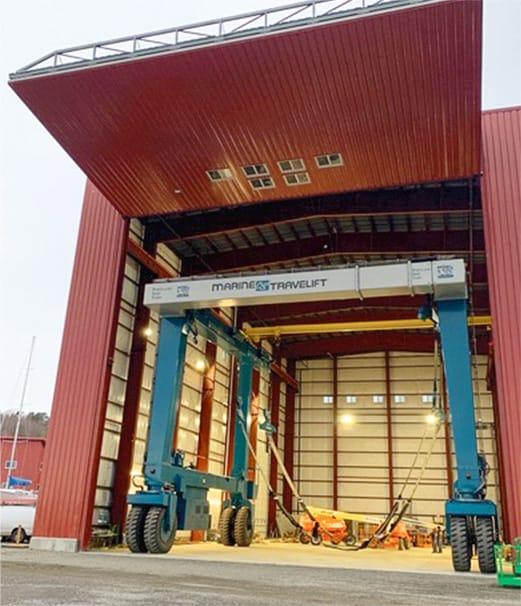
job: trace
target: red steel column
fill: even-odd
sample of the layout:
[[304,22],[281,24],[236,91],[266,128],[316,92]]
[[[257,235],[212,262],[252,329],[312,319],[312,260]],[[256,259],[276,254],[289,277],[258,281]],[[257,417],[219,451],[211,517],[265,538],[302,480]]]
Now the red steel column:
[[[198,445],[197,456],[197,470],[207,472],[209,469],[210,443],[212,420],[212,413],[215,388],[217,346],[213,343],[207,340],[205,354],[207,369],[203,381]],[[205,531],[201,530],[196,530],[191,533],[191,541],[203,541],[205,538]]]
[[127,509],[127,495],[130,489],[131,475],[140,399],[142,387],[147,340],[145,333],[150,317],[150,310],[141,303],[144,291],[142,278],[138,293],[138,304],[134,326],[129,366],[129,371],[125,395],[125,401],[118,454],[116,465],[111,512],[111,523],[117,525],[122,530],[125,524]]
[[333,442],[333,491],[333,504],[332,506],[334,510],[338,510],[338,422],[339,424],[338,415],[338,360],[337,356],[333,356],[333,434],[332,438]]
[[[147,344],[147,338],[145,333],[150,321],[150,309],[143,304],[144,289],[145,285],[156,277],[145,265],[141,266],[135,321],[134,325],[127,383],[125,393],[125,401],[118,454],[116,464],[111,513],[111,522],[123,530],[125,524],[127,511],[127,496],[130,489],[132,465],[134,453],[135,440],[141,394]],[[146,242],[145,247],[150,253],[155,246]]]
[[390,360],[390,355],[389,351],[385,351],[385,384],[386,394],[385,392],[386,406],[387,432],[388,467],[389,495],[390,511],[392,510],[395,501],[394,486],[394,460],[393,437],[392,414],[392,394],[391,383]]
[[[284,464],[291,478],[293,478],[294,465],[293,464],[294,455],[295,423],[295,401],[296,391],[288,387],[286,394],[285,438],[284,441]],[[283,505],[288,511],[292,511],[292,492],[285,481],[283,491]],[[287,371],[291,376],[295,377],[295,359],[288,360]]]
[[88,547],[90,536],[97,477],[120,300],[128,229],[127,223],[91,183],[87,183],[70,293],[42,476],[42,484],[36,516],[32,547],[39,548],[70,549]]
[[[280,417],[281,378],[275,373],[271,372],[270,397],[270,403],[271,423],[278,429]],[[275,536],[277,528],[276,523],[276,516],[277,508],[274,500],[270,497],[269,501],[268,518],[268,530],[269,536]],[[270,461],[270,468],[269,481],[272,488],[277,492],[278,474],[277,462],[273,454],[271,454]],[[278,446],[278,435],[277,431],[273,435],[273,440],[276,446]],[[277,363],[280,364],[280,357],[277,357]]]

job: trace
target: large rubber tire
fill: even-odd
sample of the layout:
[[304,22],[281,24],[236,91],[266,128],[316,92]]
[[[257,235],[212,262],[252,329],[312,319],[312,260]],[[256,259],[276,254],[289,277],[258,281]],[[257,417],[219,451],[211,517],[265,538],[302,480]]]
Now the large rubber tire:
[[456,517],[452,516],[450,522],[451,533],[450,540],[452,551],[452,560],[454,570],[458,572],[469,572],[471,567],[472,549],[472,541],[466,517]]
[[322,536],[319,534],[312,534],[310,540],[312,545],[317,546],[321,544],[322,542]]
[[253,538],[253,521],[251,517],[251,509],[246,505],[238,508],[233,527],[233,533],[235,537],[235,541],[239,547],[249,547]]
[[219,531],[220,535],[221,543],[226,546],[235,546],[234,526],[235,518],[237,511],[235,508],[230,506],[223,509],[220,517],[219,524]]
[[150,507],[145,520],[144,537],[145,543],[147,550],[151,553],[168,553],[174,542],[177,529],[176,517],[171,527],[168,522],[167,515],[167,507]]
[[10,535],[10,542],[14,543],[19,544],[25,543],[27,541],[28,537],[24,529],[22,528],[16,528],[14,529],[13,529]]
[[126,542],[130,550],[135,553],[145,553],[147,549],[144,538],[144,532],[145,522],[148,511],[148,507],[138,506],[134,505],[131,508],[127,518],[125,535],[126,537]]
[[475,529],[476,545],[479,567],[481,573],[496,573],[496,567],[494,547],[496,540],[496,534],[494,526],[494,520],[490,517],[477,517],[475,523]]
[[352,546],[356,544],[357,543],[357,539],[355,535],[353,534],[347,534],[345,538],[344,539],[345,544],[349,546]]
[[242,506],[237,511],[234,523],[234,535],[236,543],[240,547],[247,547],[251,544],[253,536],[253,526],[251,510],[248,506]]

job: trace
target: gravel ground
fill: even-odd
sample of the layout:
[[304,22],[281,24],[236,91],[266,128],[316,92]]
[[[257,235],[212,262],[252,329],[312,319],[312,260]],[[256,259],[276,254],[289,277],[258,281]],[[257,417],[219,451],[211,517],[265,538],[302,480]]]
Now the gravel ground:
[[[2,547],[2,589],[1,604],[5,606],[111,606],[139,604],[197,606],[241,606],[245,605],[280,606],[330,605],[347,606],[417,606],[476,605],[521,606],[520,590],[498,587],[495,575],[459,574],[448,572],[406,572],[394,570],[373,570],[334,566],[292,565],[258,562],[241,562],[241,550],[233,550],[235,561],[219,561],[219,551],[208,551],[205,559],[181,557],[195,552],[178,550],[176,555],[156,556],[109,551],[69,554]],[[286,546],[268,548],[264,553],[273,553],[272,563],[292,552]],[[316,558],[319,551],[300,552]]]

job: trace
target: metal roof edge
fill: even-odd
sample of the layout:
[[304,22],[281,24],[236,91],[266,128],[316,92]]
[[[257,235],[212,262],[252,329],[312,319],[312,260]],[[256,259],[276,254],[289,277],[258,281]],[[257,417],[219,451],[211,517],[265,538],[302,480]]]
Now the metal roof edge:
[[[283,20],[274,25],[241,31],[235,30],[228,34],[216,35],[199,34],[205,38],[174,43],[157,42],[158,46],[145,49],[135,49],[136,43],[140,40],[150,43],[150,38],[185,32],[194,35],[193,29],[219,25],[228,21],[255,18],[275,12],[300,8],[297,12],[332,0],[316,0],[283,6],[224,18],[122,37],[56,50],[9,74],[9,82],[32,79],[45,76],[93,68],[104,65],[116,64],[201,48],[207,47],[306,29],[310,27],[345,21],[429,5],[446,3],[452,0],[361,0],[362,6],[352,9],[333,13],[329,11],[323,15],[291,21]],[[119,51],[109,46],[132,43],[134,49],[129,51]],[[72,54],[81,51],[92,51],[93,59],[76,57]],[[96,49],[120,53],[96,58]],[[77,62],[57,65],[59,58],[76,59]],[[53,65],[38,68],[37,65],[53,60]],[[366,6],[366,1],[375,1],[373,5]]]

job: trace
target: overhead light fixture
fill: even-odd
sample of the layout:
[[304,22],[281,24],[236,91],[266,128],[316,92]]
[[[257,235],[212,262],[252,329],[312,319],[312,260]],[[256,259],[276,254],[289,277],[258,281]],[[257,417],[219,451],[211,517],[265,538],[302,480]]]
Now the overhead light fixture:
[[152,336],[153,332],[153,329],[150,327],[146,327],[143,331],[143,335],[147,337],[148,337]]
[[303,159],[299,158],[296,159],[279,161],[278,164],[279,168],[282,173],[288,173],[293,172],[304,171],[306,167]]
[[291,186],[308,184],[311,182],[309,174],[310,173],[304,172],[300,173],[284,174],[283,177],[285,181],[286,185]]
[[233,179],[233,174],[230,168],[220,168],[218,169],[214,169],[206,171],[206,173],[211,181],[216,182],[229,181]]
[[257,178],[249,179],[250,186],[255,190],[268,189],[275,188],[275,183],[271,177],[264,177],[262,178]]
[[246,165],[242,166],[242,169],[246,177],[250,179],[251,178],[267,175],[269,175],[269,170],[266,164],[262,163],[258,163],[260,164],[256,164]]
[[328,168],[340,166],[344,164],[342,155],[339,153],[331,153],[329,154],[324,154],[315,156],[315,161],[319,169],[320,168]]

